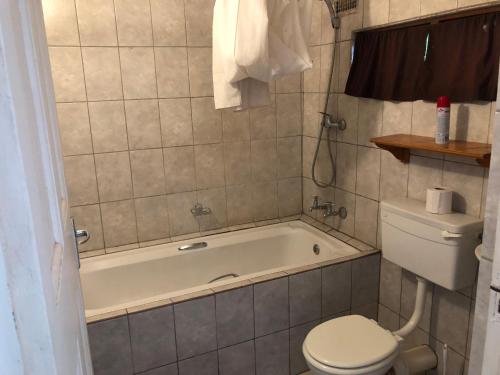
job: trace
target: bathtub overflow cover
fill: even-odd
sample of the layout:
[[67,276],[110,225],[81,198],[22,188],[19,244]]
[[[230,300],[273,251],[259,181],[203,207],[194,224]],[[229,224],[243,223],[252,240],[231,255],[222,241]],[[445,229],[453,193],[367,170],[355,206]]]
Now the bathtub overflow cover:
[[314,244],[313,249],[313,251],[317,256],[320,252],[320,246],[318,244]]

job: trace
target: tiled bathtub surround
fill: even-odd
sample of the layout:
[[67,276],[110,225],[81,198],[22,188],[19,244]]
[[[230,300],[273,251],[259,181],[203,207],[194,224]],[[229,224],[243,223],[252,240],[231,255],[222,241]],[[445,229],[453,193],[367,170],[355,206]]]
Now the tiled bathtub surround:
[[130,311],[126,315],[89,324],[89,335],[95,374],[118,375],[134,374],[225,375],[279,375],[300,374],[308,369],[301,354],[302,343],[308,331],[323,320],[350,313],[358,313],[373,318],[377,318],[378,289],[380,254],[374,254],[300,273],[287,275],[282,273],[262,279],[251,280],[253,284],[230,290],[220,291],[202,297],[138,312]]
[[[430,153],[412,152],[409,164],[402,164],[389,153],[368,142],[370,137],[399,133],[433,136],[435,125],[435,104],[421,101],[400,103],[351,97],[343,94],[350,66],[352,31],[428,16],[435,13],[452,12],[468,7],[497,3],[492,1],[360,0],[357,12],[342,17],[333,82],[330,111],[348,122],[346,131],[332,134],[331,143],[337,166],[335,187],[324,189],[316,188],[311,179],[311,165],[318,134],[320,119],[317,112],[322,109],[325,98],[332,45],[334,38],[330,23],[328,11],[322,2],[314,2],[313,29],[310,47],[314,57],[314,68],[304,74],[303,123],[303,201],[304,213],[324,222],[319,212],[309,213],[307,209],[311,204],[314,195],[347,207],[349,215],[346,221],[330,218],[324,223],[372,246],[381,247],[379,215],[379,202],[385,199],[406,196],[424,201],[426,188],[436,185],[444,185],[454,190],[454,210],[483,218],[489,171],[471,160],[448,157]],[[426,313],[420,328],[404,344],[430,343],[441,357],[444,342],[449,346],[448,367],[450,373],[463,374],[469,355],[475,288],[453,293],[435,286],[428,296]],[[383,325],[391,329],[396,329],[408,320],[413,308],[416,284],[414,275],[382,260],[379,318]],[[451,110],[451,138],[491,143],[494,129],[495,103],[471,103],[453,104]],[[324,183],[330,178],[326,142],[324,138],[316,173]]]
[[[78,227],[84,227],[92,233],[91,240],[79,249],[94,254],[136,247],[140,244],[195,233],[301,213],[301,76],[287,78],[272,88],[273,106],[238,113],[214,110],[211,71],[211,29],[213,0],[45,0],[44,7],[67,180],[72,210]],[[189,210],[197,201],[212,209],[212,215],[194,218]]]

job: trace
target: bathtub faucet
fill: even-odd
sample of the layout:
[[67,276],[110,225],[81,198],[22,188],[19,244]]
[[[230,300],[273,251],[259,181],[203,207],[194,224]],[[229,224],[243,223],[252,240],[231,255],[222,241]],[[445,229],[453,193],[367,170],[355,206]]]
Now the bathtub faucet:
[[199,203],[196,203],[194,207],[191,209],[191,213],[195,216],[209,215],[212,212],[210,208],[206,207],[203,207],[203,205]]
[[315,210],[324,210],[323,217],[326,218],[332,216],[338,216],[344,220],[347,216],[347,210],[344,206],[337,209],[335,204],[332,202],[328,202],[320,203],[318,196],[314,196],[313,203],[309,210],[311,212]]

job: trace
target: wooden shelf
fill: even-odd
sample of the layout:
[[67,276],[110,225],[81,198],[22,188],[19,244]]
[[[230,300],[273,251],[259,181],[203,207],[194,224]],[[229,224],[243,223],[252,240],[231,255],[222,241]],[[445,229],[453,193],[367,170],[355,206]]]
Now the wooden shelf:
[[401,134],[395,134],[393,135],[371,138],[370,141],[382,149],[389,151],[398,159],[405,163],[409,162],[410,149],[434,152],[445,154],[471,158],[476,160],[478,164],[485,167],[489,167],[491,154],[491,145],[483,143],[460,141],[451,141],[446,145],[439,145],[434,143],[434,138],[413,135]]

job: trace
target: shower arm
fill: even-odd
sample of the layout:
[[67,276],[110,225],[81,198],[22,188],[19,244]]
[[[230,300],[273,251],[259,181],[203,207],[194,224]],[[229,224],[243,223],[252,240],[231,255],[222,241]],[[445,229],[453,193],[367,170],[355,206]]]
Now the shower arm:
[[340,19],[337,13],[337,11],[333,3],[331,2],[334,0],[323,0],[326,4],[330,13],[330,15],[332,26],[334,29],[338,29],[340,26]]

